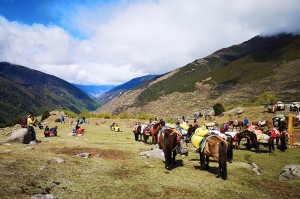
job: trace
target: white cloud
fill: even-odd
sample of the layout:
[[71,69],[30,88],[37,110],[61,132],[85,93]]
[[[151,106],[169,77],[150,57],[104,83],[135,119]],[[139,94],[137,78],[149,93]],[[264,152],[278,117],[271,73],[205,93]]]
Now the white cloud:
[[54,75],[71,82],[90,84],[119,84],[135,77],[150,74],[161,74],[182,66],[198,58],[204,57],[221,48],[243,42],[258,34],[271,34],[281,32],[292,32],[299,31],[300,5],[297,0],[288,0],[284,1],[278,0],[230,0],[208,1],[191,0],[185,1],[171,0],[152,1],[123,1],[119,4],[111,4],[107,7],[99,4],[94,6],[73,6],[73,14],[65,15],[64,22],[77,31],[87,36],[85,40],[75,38],[60,27],[54,25],[46,26],[37,24],[30,26],[8,21],[0,16],[0,60],[21,64]]

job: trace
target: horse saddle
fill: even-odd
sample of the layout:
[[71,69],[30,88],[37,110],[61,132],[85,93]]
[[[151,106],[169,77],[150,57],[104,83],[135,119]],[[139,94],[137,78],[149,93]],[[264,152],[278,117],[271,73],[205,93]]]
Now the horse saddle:
[[202,140],[200,144],[200,151],[203,152],[207,139],[206,138],[202,139]]
[[266,123],[265,119],[264,121],[260,121],[257,123],[261,126],[265,125]]

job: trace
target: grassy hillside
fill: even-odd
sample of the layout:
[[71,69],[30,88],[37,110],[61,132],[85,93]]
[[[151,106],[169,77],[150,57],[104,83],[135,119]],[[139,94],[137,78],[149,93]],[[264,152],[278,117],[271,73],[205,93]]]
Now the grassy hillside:
[[140,112],[144,112],[166,114],[172,112],[180,114],[189,114],[194,111],[198,111],[202,106],[213,106],[217,101],[227,106],[249,105],[256,101],[262,93],[267,92],[273,93],[279,100],[286,101],[299,101],[300,97],[299,81],[300,69],[300,35],[291,35],[283,34],[278,36],[266,37],[255,37],[241,44],[222,49],[202,59],[196,60],[174,71],[170,72],[171,75],[163,77],[161,81],[154,81],[150,83],[148,87],[139,88],[139,93],[135,98],[131,104],[125,103],[125,99],[128,99],[126,92],[113,102],[108,104],[98,111],[113,112],[117,110],[127,111],[133,114]]
[[68,109],[78,113],[84,110],[95,110],[99,105],[99,103],[90,98],[88,95],[69,83],[56,77],[20,66],[2,62],[0,65],[0,81],[1,85],[0,90],[1,94],[0,99],[0,126],[5,126],[14,120],[21,117],[22,115],[26,115],[30,112],[36,114],[40,114],[46,110],[50,111],[56,109]]

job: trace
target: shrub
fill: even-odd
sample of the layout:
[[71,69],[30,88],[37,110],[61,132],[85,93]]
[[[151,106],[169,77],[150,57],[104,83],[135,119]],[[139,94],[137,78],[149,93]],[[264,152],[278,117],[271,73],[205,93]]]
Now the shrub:
[[254,103],[254,105],[261,105],[271,103],[276,103],[277,101],[277,99],[276,95],[270,92],[266,92],[262,93],[259,97]]
[[61,122],[60,118],[57,118],[57,120],[56,118],[54,122]]
[[42,114],[42,116],[41,121],[42,121],[48,118],[50,115],[49,111],[44,111]]
[[221,115],[225,110],[222,104],[220,103],[216,103],[213,107],[215,115]]

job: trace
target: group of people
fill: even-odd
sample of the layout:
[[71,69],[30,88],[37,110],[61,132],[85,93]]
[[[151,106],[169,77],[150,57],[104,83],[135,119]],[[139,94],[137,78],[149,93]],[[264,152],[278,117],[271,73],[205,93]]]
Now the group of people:
[[[273,129],[268,129],[271,131],[275,131],[279,133],[275,134],[274,133],[269,136],[271,136],[276,139],[276,144],[279,149],[284,152],[287,148],[286,142],[287,130],[287,125],[285,120],[283,119],[285,118],[279,118],[278,123],[278,128],[275,128],[275,125]],[[245,117],[244,119],[243,126],[246,127],[249,125],[249,120]],[[227,122],[225,122],[224,125],[224,132],[229,131],[229,126]],[[280,146],[279,143],[279,139],[280,141]],[[258,124],[260,125],[260,121]]]

